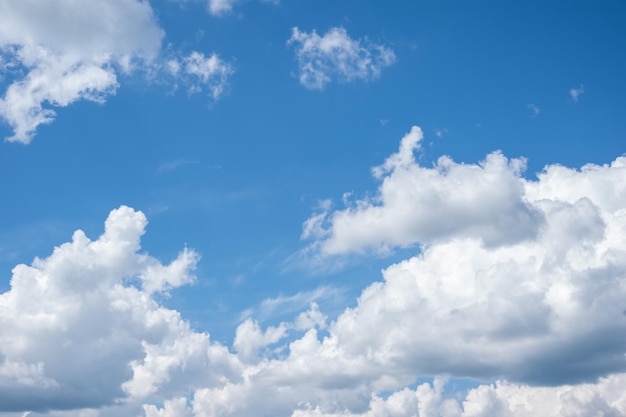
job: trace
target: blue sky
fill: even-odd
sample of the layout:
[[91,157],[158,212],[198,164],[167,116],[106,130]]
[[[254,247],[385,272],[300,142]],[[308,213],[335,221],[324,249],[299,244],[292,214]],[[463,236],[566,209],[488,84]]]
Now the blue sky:
[[[249,415],[251,409],[277,416],[502,415],[503,406],[514,416],[574,410],[626,413],[625,400],[612,390],[626,379],[623,301],[626,286],[625,241],[626,127],[626,6],[620,2],[402,2],[391,6],[383,2],[180,0],[145,2],[122,0],[25,2],[0,1],[0,119],[3,216],[0,220],[0,342],[0,414],[105,415]],[[70,352],[86,364],[82,377],[62,368]],[[92,242],[81,250],[65,245],[80,228]],[[534,401],[514,410],[516,386]],[[297,366],[317,358],[327,372]],[[599,401],[585,403],[583,389],[593,390]],[[127,310],[113,302],[121,285]],[[558,403],[565,391],[573,403]],[[102,350],[98,361],[88,353]],[[160,319],[159,332],[149,326]],[[103,332],[87,331],[90,323]]]

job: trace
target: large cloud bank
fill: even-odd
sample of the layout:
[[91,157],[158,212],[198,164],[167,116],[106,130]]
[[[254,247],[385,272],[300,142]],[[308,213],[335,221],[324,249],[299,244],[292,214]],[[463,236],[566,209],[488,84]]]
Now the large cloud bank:
[[[13,135],[6,139],[15,142],[28,143],[32,140],[39,125],[51,123],[55,116],[54,107],[64,107],[79,100],[103,102],[119,88],[118,74],[131,74],[141,67],[151,73],[162,71],[161,42],[165,34],[156,21],[153,10],[147,1],[133,0],[91,0],[87,2],[72,0],[37,1],[33,0],[0,0],[0,72],[12,79],[0,101],[0,116],[13,130]],[[192,85],[195,90],[207,89],[211,97],[217,98],[225,88],[226,77],[233,69],[213,53],[208,59],[202,53],[194,52],[187,57],[169,57],[167,68],[171,73],[172,63],[179,62],[176,73],[185,85]]]
[[[306,235],[314,241],[309,251],[323,258],[354,252],[366,252],[420,244],[418,254],[383,271],[383,280],[365,288],[355,304],[330,322],[315,304],[292,321],[265,328],[251,317],[238,326],[232,347],[211,341],[208,334],[195,332],[179,314],[158,304],[168,290],[192,282],[198,254],[185,248],[175,260],[166,265],[142,252],[139,243],[147,222],[144,215],[125,206],[111,212],[103,235],[92,241],[80,231],[46,258],[15,267],[10,290],[0,295],[0,411],[17,415],[31,409],[34,415],[51,409],[54,416],[87,415],[207,416],[421,416],[620,416],[626,414],[626,208],[626,158],[620,157],[610,164],[573,169],[556,165],[546,167],[535,181],[523,178],[523,160],[511,160],[496,152],[479,164],[460,164],[443,157],[431,168],[419,166],[412,155],[422,141],[420,128],[414,128],[401,142],[400,150],[372,172],[381,182],[377,193],[342,210],[315,214],[305,224]],[[459,377],[487,382],[470,390],[452,393],[445,387]],[[417,378],[435,376],[434,382],[413,386]]]

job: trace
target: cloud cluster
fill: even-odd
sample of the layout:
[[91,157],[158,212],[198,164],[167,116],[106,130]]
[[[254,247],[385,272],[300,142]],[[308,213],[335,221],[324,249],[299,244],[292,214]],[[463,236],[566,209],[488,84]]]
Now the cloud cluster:
[[385,46],[371,43],[366,39],[356,40],[350,38],[345,29],[340,27],[332,28],[322,36],[318,35],[315,30],[309,33],[300,31],[296,26],[287,44],[295,47],[299,70],[297,76],[302,85],[310,89],[322,89],[335,78],[340,81],[369,80],[378,78],[383,68],[389,66],[395,62],[395,55],[393,51]]
[[[556,165],[546,167],[535,181],[522,177],[523,163],[494,152],[479,164],[459,164],[443,157],[433,168],[420,167],[413,156],[423,137],[417,126],[401,140],[400,149],[372,172],[381,182],[378,195],[357,202],[344,210],[327,214],[311,235],[320,256],[421,244],[418,254],[383,270],[383,280],[365,287],[355,304],[330,321],[314,302],[307,311],[294,312],[294,320],[265,328],[250,314],[237,328],[232,347],[211,341],[208,334],[194,331],[178,312],[162,307],[157,300],[170,289],[190,283],[198,254],[185,248],[173,262],[165,265],[141,251],[139,241],[147,221],[142,214],[124,206],[110,213],[103,236],[93,242],[80,231],[47,258],[15,267],[10,290],[0,295],[0,404],[6,412],[92,409],[93,415],[142,414],[148,417],[189,416],[199,417],[264,415],[302,417],[447,416],[451,417],[551,415],[569,417],[601,411],[608,416],[626,414],[626,313],[626,156],[606,165],[587,165],[579,170]],[[445,387],[459,377],[494,382],[451,395]],[[435,376],[433,383],[410,388],[419,377]],[[53,415],[71,416],[71,410]],[[350,227],[335,228],[337,221]]]
[[[0,0],[0,64],[12,80],[0,102],[0,115],[13,130],[13,135],[6,139],[15,142],[28,143],[32,140],[39,126],[52,122],[55,116],[54,107],[64,107],[80,100],[102,102],[119,88],[118,75],[131,73],[139,68],[150,68],[152,73],[161,71],[161,41],[164,35],[148,2],[137,0],[95,0],[87,3],[73,0],[55,0],[42,3],[34,0],[15,1]],[[219,97],[224,90],[227,78],[233,69],[214,54],[207,58],[202,53],[194,52],[181,60],[170,59],[167,68],[178,65],[180,75],[193,78],[186,83],[196,89],[207,88],[213,98]]]

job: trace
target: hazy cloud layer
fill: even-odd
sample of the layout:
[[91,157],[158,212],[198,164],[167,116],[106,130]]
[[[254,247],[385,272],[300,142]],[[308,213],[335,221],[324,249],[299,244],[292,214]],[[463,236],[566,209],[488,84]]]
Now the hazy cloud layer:
[[[328,212],[328,231],[318,233],[320,251],[333,236],[332,221],[356,218],[376,207],[396,211],[400,192],[409,215],[379,216],[395,234],[381,234],[371,223],[366,227],[377,232],[366,240],[367,247],[427,242],[416,255],[383,270],[383,280],[365,288],[355,304],[330,321],[313,301],[307,311],[295,311],[293,320],[264,328],[252,314],[237,327],[232,347],[211,341],[208,334],[194,331],[178,312],[162,307],[158,301],[169,289],[191,283],[198,255],[188,248],[167,265],[140,251],[140,238],[147,224],[144,215],[125,206],[111,212],[103,235],[92,241],[80,231],[48,257],[14,268],[10,290],[0,295],[0,402],[5,412],[58,410],[52,416],[72,416],[89,407],[91,415],[204,416],[462,416],[577,416],[599,411],[610,417],[625,414],[626,324],[626,157],[617,158],[611,165],[588,165],[580,169],[549,165],[535,181],[521,178],[522,160],[509,160],[499,153],[489,155],[481,165],[463,165],[442,158],[434,168],[421,168],[412,156],[422,137],[417,126],[401,141],[400,149],[372,172],[392,191],[378,200],[364,200],[343,212],[346,219]],[[437,376],[433,383],[407,389],[420,377],[440,375],[498,382],[449,397],[444,391],[445,381]],[[342,237],[344,252],[363,250],[361,240]],[[444,205],[426,212],[422,199]],[[401,225],[417,225],[406,236]],[[512,218],[526,225],[518,229]],[[454,215],[466,216],[456,223]]]
[[364,80],[372,80],[379,77],[383,68],[389,66],[395,62],[395,55],[393,51],[385,46],[371,43],[366,39],[356,40],[351,38],[345,29],[340,27],[332,28],[321,37],[315,30],[309,33],[300,31],[296,26],[292,31],[292,35],[287,44],[294,47],[298,64],[298,79],[303,86],[310,89],[322,89],[333,80],[343,81]]

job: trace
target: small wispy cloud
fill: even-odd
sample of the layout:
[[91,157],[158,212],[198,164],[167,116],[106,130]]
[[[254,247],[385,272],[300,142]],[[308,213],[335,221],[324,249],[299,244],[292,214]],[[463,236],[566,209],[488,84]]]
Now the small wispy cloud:
[[193,51],[188,56],[172,58],[166,62],[165,69],[180,82],[185,86],[190,94],[206,91],[212,99],[217,100],[227,91],[230,77],[234,72],[232,65],[222,59],[215,53],[207,57],[201,52]]
[[530,117],[533,118],[537,117],[540,113],[540,109],[534,104],[528,104],[527,107],[530,112]]
[[370,43],[367,39],[352,39],[344,28],[338,27],[331,28],[328,32],[321,36],[314,30],[309,33],[301,31],[294,26],[291,38],[287,41],[287,45],[295,47],[299,70],[297,75],[300,82],[305,88],[321,90],[334,79],[347,82],[359,79],[367,81],[378,78],[383,68],[389,66],[395,62],[396,58],[392,50],[382,45]]
[[569,93],[572,102],[576,103],[578,102],[581,95],[584,94],[585,90],[583,85],[582,84],[577,88],[570,88]]

